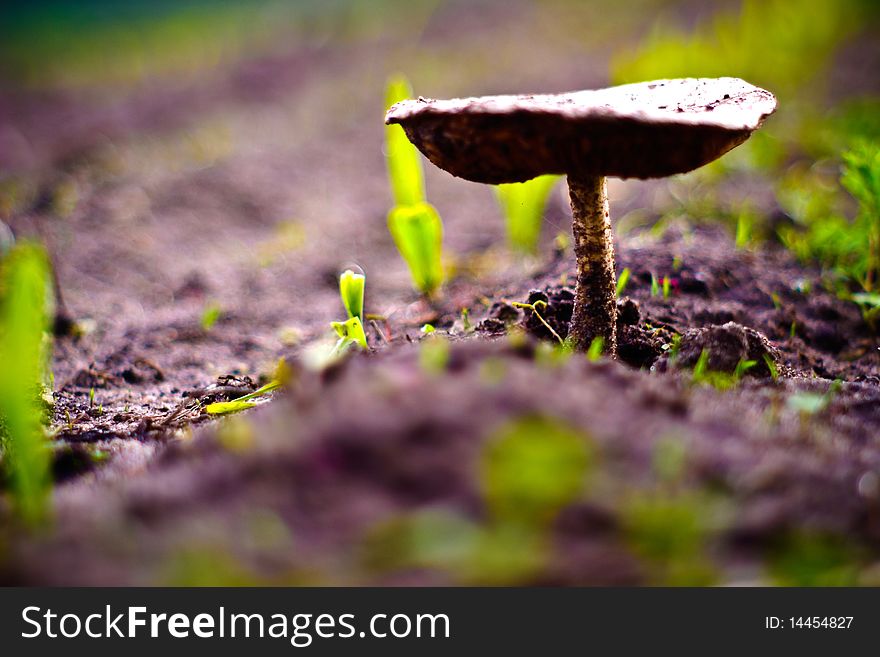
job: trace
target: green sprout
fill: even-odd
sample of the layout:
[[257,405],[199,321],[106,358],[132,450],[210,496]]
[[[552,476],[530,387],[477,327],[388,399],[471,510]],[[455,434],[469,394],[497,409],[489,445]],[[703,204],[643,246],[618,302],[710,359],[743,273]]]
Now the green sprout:
[[604,338],[601,336],[597,336],[592,341],[586,355],[589,361],[594,362],[600,360],[604,350]]
[[662,280],[662,295],[664,300],[669,298],[670,293],[671,289],[671,280],[668,276],[664,276]]
[[263,396],[273,391],[282,385],[280,381],[273,381],[252,392],[227,402],[218,402],[210,404],[205,407],[205,411],[211,415],[223,415],[237,412],[255,407],[257,404],[249,400]]
[[658,296],[660,293],[660,287],[659,282],[655,274],[651,273],[651,296],[654,297]]
[[522,183],[501,184],[495,187],[496,195],[505,217],[508,242],[513,249],[522,253],[533,254],[537,251],[543,215],[548,197],[559,177],[555,175],[543,175]]
[[754,227],[756,221],[754,215],[745,209],[738,213],[736,218],[735,241],[735,245],[737,249],[745,249],[752,243]]
[[207,332],[214,326],[223,314],[223,309],[218,303],[209,303],[204,309],[200,320],[200,324],[203,330]]
[[[385,128],[387,167],[395,204],[403,207],[425,202],[425,188],[422,162],[418,151],[410,142],[400,126],[394,125]],[[396,75],[389,80],[386,87],[385,104],[386,109],[397,102],[413,97],[412,87],[404,76]]]
[[767,367],[773,381],[777,381],[779,376],[779,372],[776,364],[772,358],[767,353],[763,353],[762,357]]
[[23,243],[11,248],[2,263],[0,285],[0,362],[3,366],[0,372],[0,414],[5,425],[5,435],[0,434],[13,505],[16,513],[23,522],[31,526],[39,525],[48,518],[51,486],[50,454],[45,441],[43,404],[40,393],[46,381],[50,380],[49,359],[52,345],[48,340],[50,292],[50,274],[48,258],[41,246]]
[[464,306],[461,310],[461,318],[463,330],[466,332],[470,332],[473,330],[473,326],[470,321],[469,317],[470,315],[470,309]]
[[388,215],[388,226],[397,248],[409,268],[414,285],[421,292],[427,296],[432,296],[443,282],[442,249],[443,227],[441,219],[435,209],[427,203],[421,203],[416,205],[395,207]]
[[339,282],[340,294],[346,311],[349,318],[357,317],[362,325],[364,320],[364,314],[363,310],[364,304],[365,275],[356,273],[349,269],[341,274]]
[[723,391],[734,387],[739,384],[746,372],[756,365],[758,361],[741,359],[737,363],[733,372],[719,371],[709,369],[709,361],[710,355],[708,350],[703,349],[693,369],[692,380],[695,384],[706,384]]
[[[425,296],[431,297],[443,282],[444,276],[442,257],[443,223],[436,209],[426,202],[422,164],[418,151],[410,142],[399,125],[388,125],[386,129],[386,151],[388,172],[395,204],[388,216],[388,227],[397,248],[409,268],[414,285]],[[396,102],[412,97],[412,91],[408,82],[398,75],[389,81],[386,91],[386,109]]]
[[366,350],[368,349],[368,345],[363,327],[360,321],[357,317],[352,317],[343,322],[333,321],[331,325],[338,337],[338,339],[331,353],[335,356],[345,353],[349,348],[354,347]]
[[619,298],[624,291],[630,278],[631,272],[629,268],[625,268],[621,273],[618,279],[616,286],[616,296]]

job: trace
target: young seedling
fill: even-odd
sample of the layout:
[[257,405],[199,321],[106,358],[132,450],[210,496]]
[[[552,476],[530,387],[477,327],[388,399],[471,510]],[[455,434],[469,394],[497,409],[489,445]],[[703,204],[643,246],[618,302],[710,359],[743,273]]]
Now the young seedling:
[[[386,144],[386,162],[395,205],[405,207],[425,202],[425,189],[422,162],[418,152],[407,139],[401,128],[389,126],[385,130]],[[386,85],[385,105],[386,109],[398,102],[412,96],[411,86],[405,77],[399,75],[391,78]]]
[[547,303],[541,299],[531,304],[530,303],[514,302],[511,305],[515,307],[530,310],[535,316],[553,336],[558,341],[560,345],[564,345],[565,341],[560,336],[544,318],[541,314],[546,311]]
[[762,357],[770,373],[771,378],[774,382],[778,380],[779,374],[778,368],[772,357],[768,354],[764,353]]
[[592,363],[600,360],[604,350],[604,341],[601,336],[597,336],[592,342],[587,352],[587,357]]
[[207,332],[211,330],[223,314],[223,310],[221,306],[215,302],[207,305],[203,311],[200,321],[200,324],[203,330]]
[[433,296],[442,284],[444,277],[442,262],[442,249],[443,229],[442,222],[436,210],[427,203],[394,207],[388,215],[388,227],[397,248],[408,267],[415,287],[427,297]]
[[222,415],[237,412],[255,407],[256,403],[250,401],[274,391],[283,384],[279,381],[271,381],[271,382],[252,392],[227,402],[218,402],[210,404],[205,407],[205,411],[209,414],[214,415]]
[[42,248],[32,244],[22,243],[13,247],[0,263],[0,368],[0,412],[5,428],[5,436],[0,432],[4,463],[10,480],[10,491],[15,513],[26,525],[35,526],[45,521],[49,514],[49,497],[51,490],[50,457],[43,427],[44,411],[40,393],[48,377],[50,346],[48,340],[50,295],[51,291],[48,258]]
[[[435,208],[426,202],[422,165],[419,153],[407,139],[400,126],[390,125],[386,127],[386,154],[388,171],[395,205],[388,215],[388,227],[397,248],[409,268],[414,285],[424,296],[431,297],[442,284],[444,276],[442,261],[443,224]],[[395,77],[389,81],[386,91],[386,108],[411,95],[412,91],[405,78]]]
[[575,302],[570,332],[576,347],[585,352],[596,336],[604,337],[606,354],[616,356],[616,313],[614,260],[605,176],[655,178],[686,172],[709,163],[746,140],[777,107],[773,94],[734,78],[661,80],[605,89],[554,95],[503,96],[446,100],[406,100],[393,105],[386,115],[386,125],[402,124],[408,138],[438,167],[470,181],[494,184],[523,182],[547,174],[567,174],[573,219],[574,248],[577,262]]
[[737,364],[733,372],[711,370],[709,367],[709,360],[710,356],[709,351],[704,349],[701,353],[694,367],[692,374],[693,383],[710,385],[718,390],[726,390],[734,387],[739,384],[746,372],[758,363],[754,360],[747,360],[741,359]]
[[366,350],[368,349],[368,345],[363,327],[360,321],[357,317],[353,317],[343,322],[335,321],[330,323],[332,327],[336,332],[338,339],[333,349],[332,354],[334,357],[343,354],[350,348],[354,347]]
[[348,317],[349,318],[357,317],[362,325],[364,321],[364,314],[363,309],[364,305],[365,275],[356,273],[349,269],[341,274],[339,284],[341,298]]
[[527,254],[534,254],[537,250],[544,211],[548,197],[559,177],[551,175],[544,175],[525,182],[498,185],[495,189],[498,200],[505,216],[508,244],[516,251]]
[[630,269],[626,267],[621,273],[621,274],[618,278],[616,286],[615,295],[618,299],[622,295],[626,287],[631,274]]

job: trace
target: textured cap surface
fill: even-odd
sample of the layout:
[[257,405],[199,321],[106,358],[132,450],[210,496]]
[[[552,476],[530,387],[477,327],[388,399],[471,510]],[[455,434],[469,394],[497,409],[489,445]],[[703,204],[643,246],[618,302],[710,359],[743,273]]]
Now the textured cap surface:
[[584,174],[642,178],[661,177],[692,170],[713,161],[748,138],[777,107],[774,95],[737,78],[697,79],[691,78],[638,83],[602,89],[550,95],[513,95],[444,100],[416,99],[393,104],[386,116],[386,124],[401,124],[410,140],[437,166],[464,179],[486,183],[521,182],[543,174]]

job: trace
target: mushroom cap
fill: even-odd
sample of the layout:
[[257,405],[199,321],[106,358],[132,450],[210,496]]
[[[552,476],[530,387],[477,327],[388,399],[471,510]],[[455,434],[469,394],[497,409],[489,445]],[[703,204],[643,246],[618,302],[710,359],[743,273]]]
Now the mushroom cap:
[[385,123],[402,125],[408,137],[432,163],[454,175],[476,182],[496,184],[525,181],[543,174],[593,175],[645,178],[660,177],[686,172],[707,164],[746,140],[776,108],[775,95],[737,78],[692,78],[651,81],[602,89],[549,95],[508,95],[445,100],[418,99],[399,102],[387,111]]

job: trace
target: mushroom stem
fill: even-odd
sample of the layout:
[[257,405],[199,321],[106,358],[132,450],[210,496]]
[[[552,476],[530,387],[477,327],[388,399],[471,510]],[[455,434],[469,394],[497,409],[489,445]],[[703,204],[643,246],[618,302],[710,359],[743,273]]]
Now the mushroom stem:
[[574,248],[577,261],[577,278],[573,314],[569,332],[576,349],[586,351],[596,337],[604,339],[604,353],[612,358],[616,357],[616,290],[613,245],[605,176],[569,175],[568,182],[573,221]]

